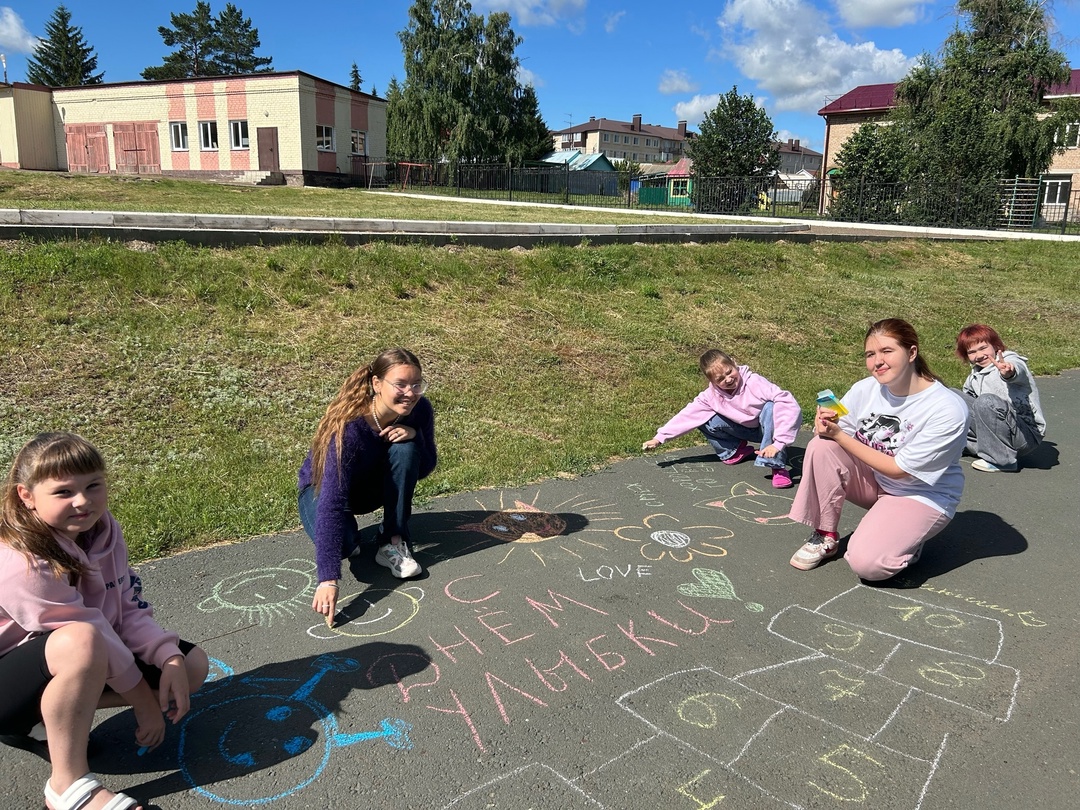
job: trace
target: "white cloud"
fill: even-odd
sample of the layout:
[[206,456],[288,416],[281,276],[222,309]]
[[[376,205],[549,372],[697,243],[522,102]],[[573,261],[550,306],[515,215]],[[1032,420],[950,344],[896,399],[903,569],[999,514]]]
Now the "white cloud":
[[666,69],[662,75],[659,82],[658,89],[660,93],[668,95],[695,92],[700,86],[693,82],[685,71],[681,71],[670,69]]
[[484,8],[493,11],[505,11],[510,13],[516,22],[524,26],[546,26],[564,22],[573,29],[583,26],[582,16],[589,0],[478,0],[474,5],[479,9]]
[[826,97],[839,95],[859,85],[897,81],[909,71],[915,60],[898,49],[881,50],[873,42],[851,43],[839,38],[820,11],[804,0],[729,0],[718,22],[725,36],[725,46],[715,55],[733,62],[740,72],[775,100],[774,111],[817,112],[826,102]]
[[0,47],[10,52],[32,54],[40,42],[38,38],[28,32],[20,16],[9,7],[0,7]]
[[697,94],[690,101],[677,103],[673,109],[679,121],[685,120],[690,127],[695,127],[701,122],[705,115],[715,109],[722,94],[709,94],[705,95]]
[[519,65],[517,72],[517,81],[523,86],[530,86],[534,88],[539,88],[545,86],[545,82],[535,73]]
[[834,0],[835,6],[845,24],[853,28],[876,27],[894,27],[917,23],[922,19],[924,8],[931,0]]
[[606,16],[604,28],[607,33],[613,33],[621,19],[626,13],[625,9]]

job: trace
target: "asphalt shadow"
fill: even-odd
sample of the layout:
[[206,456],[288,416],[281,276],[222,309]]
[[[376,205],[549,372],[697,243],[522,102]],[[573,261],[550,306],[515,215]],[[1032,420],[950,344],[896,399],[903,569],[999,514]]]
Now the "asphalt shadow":
[[[244,805],[261,804],[284,798],[314,780],[325,769],[332,750],[359,744],[385,744],[398,749],[411,749],[410,723],[397,718],[369,719],[363,728],[343,728],[336,719],[353,690],[373,690],[389,686],[432,665],[428,653],[416,645],[372,642],[334,652],[271,663],[237,674],[221,662],[212,661],[211,679],[192,699],[192,708],[177,727],[168,727],[166,741],[154,751],[140,753],[133,739],[135,720],[130,710],[120,711],[95,727],[92,736],[100,755],[91,757],[91,766],[96,773],[124,775],[170,771],[133,789],[145,808],[155,807],[152,801],[193,790],[214,802]],[[277,767],[290,761],[287,769]]]

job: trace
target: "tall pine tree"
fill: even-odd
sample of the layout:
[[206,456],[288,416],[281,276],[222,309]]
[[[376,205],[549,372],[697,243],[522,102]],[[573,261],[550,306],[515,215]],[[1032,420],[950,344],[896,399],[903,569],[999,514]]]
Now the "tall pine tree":
[[170,19],[173,27],[159,26],[158,31],[165,45],[177,49],[166,56],[163,65],[147,67],[141,75],[146,80],[160,80],[218,75],[215,59],[220,47],[219,40],[209,3],[204,0],[198,0],[194,11],[189,14],[170,13]]
[[262,45],[258,35],[258,29],[252,27],[251,18],[245,18],[240,10],[233,3],[228,3],[215,20],[215,31],[217,35],[217,52],[213,58],[214,68],[220,75],[240,75],[272,71],[272,58],[256,56],[254,51]]
[[80,27],[70,25],[72,16],[63,4],[55,9],[52,17],[45,27],[46,36],[34,51],[34,57],[27,60],[27,82],[53,87],[69,87],[101,84],[105,73],[95,73],[97,66],[97,57],[91,47],[86,44]]
[[353,62],[350,70],[350,74],[349,89],[360,92],[362,83],[360,73],[356,62]]

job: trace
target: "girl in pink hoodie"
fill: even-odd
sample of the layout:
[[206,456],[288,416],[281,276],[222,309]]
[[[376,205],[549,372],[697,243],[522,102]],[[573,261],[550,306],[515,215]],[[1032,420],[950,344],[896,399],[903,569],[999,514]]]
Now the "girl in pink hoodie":
[[[654,438],[643,443],[643,449],[654,449],[666,440],[699,429],[725,464],[735,464],[756,456],[755,465],[772,469],[773,488],[787,488],[793,485],[787,468],[786,447],[792,443],[801,424],[801,409],[793,395],[752,371],[746,365],[739,366],[723,350],[711,349],[700,356],[699,366],[710,385],[658,430]],[[749,441],[760,442],[757,452],[750,447]]]
[[164,741],[166,718],[176,724],[190,708],[190,695],[201,686],[208,672],[208,658],[204,651],[160,627],[143,595],[140,578],[130,567],[121,529],[107,509],[106,465],[97,449],[84,439],[68,432],[38,434],[20,450],[9,473],[0,507],[0,695],[0,732],[3,742],[40,753],[51,760],[52,772],[44,791],[48,808],[109,806],[118,810],[135,807],[137,802],[119,793],[116,800],[89,771],[86,748],[96,708],[132,706],[136,718],[135,743],[150,750]]

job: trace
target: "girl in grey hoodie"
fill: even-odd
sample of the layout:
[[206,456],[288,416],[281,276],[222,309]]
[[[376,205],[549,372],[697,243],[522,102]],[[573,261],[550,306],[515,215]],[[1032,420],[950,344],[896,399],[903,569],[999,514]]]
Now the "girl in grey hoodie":
[[1035,450],[1045,437],[1046,423],[1040,404],[1037,386],[1023,356],[1006,348],[1002,339],[994,329],[984,324],[972,324],[961,330],[956,341],[956,353],[959,358],[971,364],[971,370],[963,386],[963,392],[972,414],[966,451],[978,457],[972,463],[972,469],[987,472],[1016,472],[1019,468],[1018,458]]

